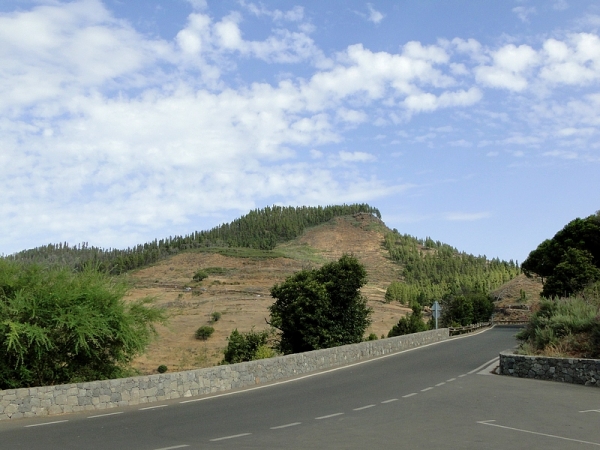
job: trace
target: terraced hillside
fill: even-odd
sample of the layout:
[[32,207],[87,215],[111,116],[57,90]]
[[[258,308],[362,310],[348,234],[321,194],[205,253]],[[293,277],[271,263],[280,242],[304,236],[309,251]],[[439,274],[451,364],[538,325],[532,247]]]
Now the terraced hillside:
[[[170,316],[169,326],[159,328],[159,338],[150,348],[146,355],[135,361],[134,366],[144,373],[153,373],[159,365],[166,364],[171,371],[216,365],[222,358],[222,350],[226,345],[226,339],[234,328],[244,331],[267,328],[268,308],[272,302],[269,292],[271,287],[302,268],[319,266],[324,262],[336,260],[344,253],[353,253],[366,267],[370,282],[362,289],[373,311],[373,322],[367,333],[385,334],[409,309],[396,303],[390,304],[383,303],[385,291],[391,280],[396,279],[400,268],[389,260],[382,245],[387,227],[370,213],[333,218],[331,221],[307,230],[300,238],[276,247],[270,258],[268,253],[252,257],[224,256],[220,254],[190,251],[159,262],[151,267],[132,272],[129,276],[134,286],[131,297],[137,298],[149,295],[155,297],[158,305],[167,309]],[[209,324],[212,312],[221,312],[221,320],[211,324],[216,332],[206,341],[195,340],[194,332],[200,326]],[[193,274],[200,268],[220,268],[200,283],[192,282]]]

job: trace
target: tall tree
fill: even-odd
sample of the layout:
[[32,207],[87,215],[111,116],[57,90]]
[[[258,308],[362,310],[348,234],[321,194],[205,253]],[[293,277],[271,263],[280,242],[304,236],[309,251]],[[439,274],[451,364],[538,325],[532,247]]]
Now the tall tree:
[[367,299],[360,294],[360,288],[366,284],[366,270],[354,256],[343,255],[338,261],[326,264],[319,269],[302,271],[297,273],[271,289],[271,294],[276,300],[270,308],[270,324],[281,331],[281,349],[283,353],[295,353],[361,342],[365,331],[369,325],[371,311],[367,306]]

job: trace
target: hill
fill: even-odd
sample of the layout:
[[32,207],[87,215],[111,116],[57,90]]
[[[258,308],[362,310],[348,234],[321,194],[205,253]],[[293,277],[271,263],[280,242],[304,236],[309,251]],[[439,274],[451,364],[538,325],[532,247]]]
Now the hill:
[[[273,301],[269,293],[271,287],[305,267],[317,267],[326,262],[336,260],[344,253],[353,253],[365,266],[370,280],[363,290],[373,311],[373,322],[368,332],[382,336],[410,309],[397,303],[385,303],[384,297],[389,281],[398,277],[400,268],[390,260],[383,244],[384,236],[389,230],[376,216],[361,213],[350,216],[336,217],[328,222],[306,230],[298,239],[278,245],[270,252],[242,252],[237,256],[205,251],[191,250],[159,262],[152,266],[131,272],[128,276],[133,286],[130,295],[132,299],[149,295],[157,298],[157,305],[167,309],[170,316],[169,326],[159,328],[160,338],[151,346],[146,354],[135,361],[134,366],[144,373],[152,373],[161,364],[167,365],[171,371],[216,365],[222,358],[222,350],[227,344],[226,339],[234,328],[244,331],[267,328],[265,319],[269,317],[268,308]],[[209,324],[212,312],[221,312],[221,320],[211,324],[216,330],[208,341],[195,340],[194,332],[200,326]],[[197,269],[206,269],[213,274],[199,284],[191,281]]]

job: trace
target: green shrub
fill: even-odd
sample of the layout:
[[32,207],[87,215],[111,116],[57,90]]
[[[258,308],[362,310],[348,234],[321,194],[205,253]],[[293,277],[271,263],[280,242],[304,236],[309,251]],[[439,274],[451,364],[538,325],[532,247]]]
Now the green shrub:
[[165,365],[159,365],[157,369],[158,373],[166,373],[168,370],[167,366]]
[[196,271],[192,278],[193,281],[200,282],[205,279],[209,276],[207,272],[205,270],[201,269],[200,269]]
[[195,333],[195,337],[200,340],[207,340],[214,332],[214,328],[210,326],[202,326],[197,329]]
[[154,323],[165,321],[164,313],[156,308],[148,307],[149,298],[134,302],[124,300],[128,287],[125,280],[113,278],[90,266],[77,273],[66,267],[45,267],[33,264],[28,265],[0,259],[0,389],[4,389],[73,383],[122,377],[129,373],[128,366],[132,359],[143,352],[155,334]]
[[211,314],[211,318],[212,322],[216,322],[219,321],[222,315],[220,312],[216,311]]
[[419,304],[414,304],[412,307],[412,313],[410,313],[406,316],[402,317],[394,327],[388,332],[388,337],[392,337],[415,333],[428,330],[427,324],[423,321],[422,310]]
[[237,329],[233,330],[228,339],[228,345],[224,352],[224,356],[223,363],[228,363],[230,364],[259,359],[258,356],[264,356],[267,352],[265,348],[269,348],[269,340],[273,333],[270,329],[257,332],[253,329],[247,332],[240,333]]
[[376,334],[374,333],[370,333],[368,337],[367,336],[367,341],[371,341],[378,340],[378,338]]

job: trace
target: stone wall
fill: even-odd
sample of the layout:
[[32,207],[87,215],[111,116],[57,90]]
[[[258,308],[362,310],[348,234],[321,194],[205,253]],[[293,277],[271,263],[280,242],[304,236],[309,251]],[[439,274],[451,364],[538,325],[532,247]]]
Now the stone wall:
[[516,355],[511,352],[501,352],[500,357],[499,373],[510,376],[540,379],[580,384],[600,387],[600,359],[594,359],[562,358],[519,355]]
[[72,412],[101,410],[120,406],[135,405],[180,398],[186,398],[270,382],[321,370],[342,366],[380,356],[397,352],[448,339],[448,329],[440,329],[425,332],[327,349],[248,362],[180,372],[74,384],[5,390],[0,390],[0,420],[68,413]]

